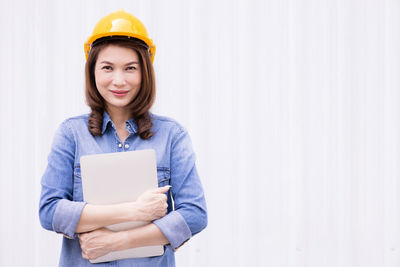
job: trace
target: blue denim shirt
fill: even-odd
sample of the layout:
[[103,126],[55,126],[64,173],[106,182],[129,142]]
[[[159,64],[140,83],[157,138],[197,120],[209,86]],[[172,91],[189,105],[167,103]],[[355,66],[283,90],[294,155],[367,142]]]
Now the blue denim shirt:
[[[41,224],[44,228],[64,235],[59,266],[75,267],[82,266],[175,266],[174,251],[192,236],[206,227],[207,223],[206,205],[202,186],[195,165],[195,156],[189,136],[185,129],[172,119],[151,114],[154,135],[148,140],[141,139],[137,133],[137,125],[133,119],[126,121],[126,129],[130,133],[124,143],[119,140],[114,123],[105,111],[103,121],[102,136],[93,137],[88,130],[88,114],[68,119],[62,123],[56,132],[48,159],[48,164],[41,181],[42,189],[40,200],[39,215]],[[154,149],[156,153],[157,171],[159,188],[165,185],[171,185],[171,193],[168,198],[168,210],[167,215],[160,219],[153,221],[160,229],[170,242],[164,248],[164,255],[156,257],[128,259],[104,263],[92,264],[81,256],[80,242],[74,233],[84,206],[81,180],[80,161],[81,156],[91,154],[119,152],[137,150]]]

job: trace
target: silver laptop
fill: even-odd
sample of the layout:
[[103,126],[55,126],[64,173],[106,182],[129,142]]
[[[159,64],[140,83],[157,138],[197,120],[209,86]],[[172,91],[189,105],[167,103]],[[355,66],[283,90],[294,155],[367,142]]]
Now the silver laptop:
[[[87,203],[101,205],[135,201],[144,191],[158,187],[157,171],[156,166],[156,156],[154,150],[139,150],[135,151],[100,154],[82,156],[80,160],[81,168],[83,195],[84,199]],[[164,254],[164,247],[160,245],[158,246],[149,246],[136,248],[120,251],[114,251],[89,262],[93,263],[105,262],[122,259],[144,257],[158,256]],[[148,224],[148,222],[127,222],[108,226],[107,228],[113,231],[119,231],[133,228]]]

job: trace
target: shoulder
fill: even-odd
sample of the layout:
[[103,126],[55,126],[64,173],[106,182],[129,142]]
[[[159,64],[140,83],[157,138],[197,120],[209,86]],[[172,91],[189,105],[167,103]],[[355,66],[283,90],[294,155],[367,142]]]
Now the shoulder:
[[58,131],[72,137],[76,131],[79,131],[87,129],[88,124],[89,114],[82,114],[82,115],[71,117],[64,120],[61,124]]
[[181,155],[188,155],[193,152],[193,147],[192,142],[187,129],[174,119],[168,117],[151,114],[152,117],[155,136],[156,140],[158,138],[167,139],[172,148],[171,153],[178,153]]
[[152,113],[151,112],[151,116],[153,124],[155,127],[168,128],[175,130],[181,131],[185,131],[185,128],[178,122],[174,119],[169,117],[157,115]]
[[166,116],[162,116],[151,113],[150,114],[152,119],[154,132],[159,132],[168,133],[173,136],[177,136],[182,134],[187,133],[187,131],[184,126],[183,126],[178,122],[174,119]]
[[64,123],[75,123],[84,122],[88,123],[87,122],[89,118],[89,114],[83,114],[81,115],[80,115],[72,117],[65,119]]
[[64,120],[63,124],[71,128],[75,128],[81,126],[87,126],[89,118],[89,114],[82,114],[82,115],[71,117]]

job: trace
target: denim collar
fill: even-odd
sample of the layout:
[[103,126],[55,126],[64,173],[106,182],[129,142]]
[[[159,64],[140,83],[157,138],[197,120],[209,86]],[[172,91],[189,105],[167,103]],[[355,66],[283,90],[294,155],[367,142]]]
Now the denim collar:
[[[105,111],[104,110],[103,117],[102,134],[104,134],[109,124],[110,124],[115,130],[116,128],[108,113]],[[137,133],[137,129],[138,129],[137,125],[134,119],[132,118],[130,118],[130,119],[126,121],[128,127],[126,129],[131,133]]]

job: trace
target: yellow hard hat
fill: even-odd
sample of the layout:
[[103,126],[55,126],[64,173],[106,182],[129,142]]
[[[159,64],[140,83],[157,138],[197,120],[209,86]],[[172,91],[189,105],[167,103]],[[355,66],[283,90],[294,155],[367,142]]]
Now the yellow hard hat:
[[112,13],[102,18],[97,24],[94,29],[92,34],[84,44],[84,51],[87,60],[89,53],[92,46],[93,42],[103,37],[120,36],[124,36],[133,37],[141,40],[147,44],[149,51],[151,60],[153,63],[156,48],[152,40],[148,36],[147,30],[140,20],[134,16],[128,13],[121,9],[121,10]]

